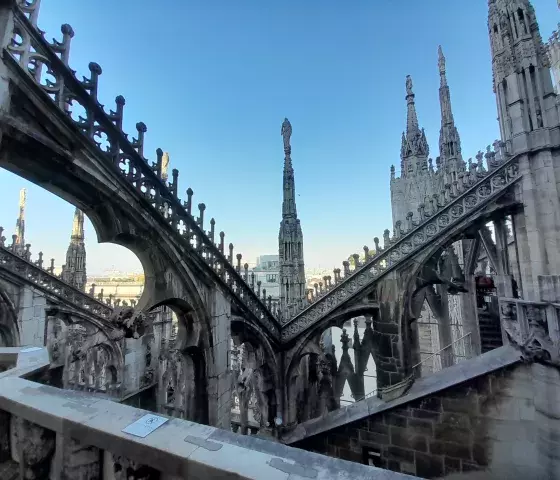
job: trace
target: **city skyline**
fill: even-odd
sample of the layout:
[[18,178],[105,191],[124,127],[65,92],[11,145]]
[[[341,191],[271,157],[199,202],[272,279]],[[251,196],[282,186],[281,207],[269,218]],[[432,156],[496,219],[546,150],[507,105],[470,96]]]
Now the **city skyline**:
[[[58,34],[61,9],[76,32],[72,45],[72,66],[83,74],[90,59],[98,61],[103,67],[99,92],[101,102],[109,106],[117,93],[126,96],[125,127],[130,134],[138,120],[147,122],[146,156],[153,161],[156,146],[170,152],[170,168],[180,169],[179,192],[193,187],[195,204],[206,202],[208,218],[215,217],[217,231],[225,230],[227,243],[232,242],[247,262],[277,250],[277,230],[281,215],[281,176],[283,156],[279,125],[286,115],[293,124],[293,153],[298,211],[304,233],[306,266],[335,268],[352,253],[359,253],[387,228],[391,228],[389,193],[389,169],[392,164],[399,166],[400,136],[406,125],[405,75],[412,75],[420,125],[425,127],[432,158],[436,158],[439,121],[437,46],[441,44],[446,55],[451,100],[466,160],[498,137],[489,58],[485,2],[460,10],[442,1],[428,7],[409,4],[406,15],[396,14],[393,6],[370,7],[367,2],[358,2],[354,9],[345,9],[330,2],[300,6],[290,1],[265,12],[250,1],[240,7],[224,6],[220,11],[193,1],[174,6],[185,13],[186,45],[171,45],[165,55],[157,55],[161,48],[148,42],[139,28],[146,12],[132,10],[129,2],[122,2],[108,24],[120,28],[108,28],[106,42],[126,37],[122,47],[113,43],[111,49],[102,49],[92,40],[100,35],[89,26],[91,16],[101,15],[100,9],[61,1],[56,8],[52,2],[44,2],[40,27],[47,31],[47,39]],[[0,208],[0,221],[9,240],[17,217],[17,191],[28,188],[26,238],[35,254],[40,250],[61,265],[70,236],[74,207],[7,172],[0,171],[0,186],[8,199]],[[97,244],[92,225],[86,218],[85,233],[89,267],[93,274],[110,266],[123,271],[142,271],[136,256],[121,246]],[[553,28],[557,6],[549,0],[534,1],[545,41]],[[138,63],[130,52],[136,43],[143,56],[141,88],[131,77],[138,74]],[[176,70],[172,62],[180,51],[190,68]],[[263,34],[271,43],[266,52],[257,44]],[[257,64],[264,67],[256,79],[247,73]],[[293,33],[286,37],[282,25],[292,19]],[[196,24],[207,23],[221,35],[213,35]],[[172,19],[168,33],[173,36],[180,24]],[[305,22],[314,22],[314,38],[308,34]],[[123,23],[119,10],[135,12]],[[175,106],[171,99],[180,92],[182,100]],[[232,75],[221,80],[225,68]],[[202,45],[198,51],[193,45],[195,39]],[[184,85],[177,81],[185,74]],[[246,37],[238,33],[242,25]]]

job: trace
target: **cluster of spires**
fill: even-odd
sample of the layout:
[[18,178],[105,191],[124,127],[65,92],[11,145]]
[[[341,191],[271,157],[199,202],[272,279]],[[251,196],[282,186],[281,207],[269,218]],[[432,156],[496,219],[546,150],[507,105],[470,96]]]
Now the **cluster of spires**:
[[496,140],[493,151],[488,145],[485,153],[479,152],[476,157],[476,164],[469,160],[468,168],[459,176],[460,180],[446,185],[446,189],[439,194],[433,194],[428,204],[420,203],[416,218],[412,211],[408,213],[405,224],[398,220],[394,226],[392,236],[389,229],[385,230],[383,236],[383,246],[380,245],[380,239],[375,236],[374,241],[375,248],[371,249],[367,246],[363,247],[363,256],[357,253],[350,255],[349,260],[342,261],[342,269],[336,267],[333,271],[333,276],[328,275],[323,277],[323,282],[314,283],[314,289],[308,289],[306,298],[299,306],[300,311],[324,296],[343,281],[352,276],[363,268],[369,266],[376,257],[389,248],[425,221],[432,217],[454,200],[495,169],[506,160],[507,153],[504,148],[504,143]]
[[[224,232],[219,232],[219,244],[215,238],[215,219],[210,219],[210,231],[204,231],[204,212],[206,208],[204,203],[198,204],[199,216],[195,217],[192,213],[193,205],[193,190],[189,187],[186,192],[188,200],[181,202],[178,196],[178,169],[172,169],[170,183],[168,176],[169,155],[160,149],[156,150],[156,161],[150,165],[144,155],[144,139],[147,128],[143,121],[136,124],[137,136],[130,141],[123,130],[123,119],[125,100],[120,94],[115,100],[116,107],[107,114],[98,98],[98,81],[103,69],[94,61],[89,64],[90,77],[77,80],[75,72],[69,66],[70,43],[75,33],[70,25],[66,24],[61,27],[62,41],[55,40],[48,44],[60,61],[60,66],[53,62],[50,67],[61,77],[60,91],[56,92],[51,88],[47,92],[59,107],[67,113],[76,123],[83,133],[96,143],[100,150],[112,157],[115,163],[134,186],[151,200],[153,205],[179,230],[181,215],[177,215],[178,206],[182,207],[188,215],[190,221],[185,234],[189,240],[194,240],[194,246],[209,262],[218,263],[216,248],[220,255],[225,257],[224,246]],[[230,243],[227,259],[229,266],[225,265],[229,283],[233,283],[236,273],[257,296],[262,303],[270,308],[275,309],[271,298],[266,296],[266,292],[260,292],[260,285],[250,284],[247,275],[242,276],[241,261],[241,254],[235,255],[239,263],[234,267],[233,243]],[[40,84],[42,65],[37,61],[27,62],[31,45],[25,42],[17,43],[15,35],[8,49],[16,59],[36,80]],[[85,90],[88,95],[79,98],[89,98],[87,104],[82,105],[88,112],[87,118],[73,118],[72,103],[76,100],[68,99],[64,92],[65,87],[72,91]],[[27,17],[32,27],[44,35],[37,26],[39,10],[39,2],[28,3],[19,1],[19,7]],[[236,288],[245,288],[235,281]],[[220,272],[224,279],[225,272]],[[138,162],[137,157],[143,161]]]

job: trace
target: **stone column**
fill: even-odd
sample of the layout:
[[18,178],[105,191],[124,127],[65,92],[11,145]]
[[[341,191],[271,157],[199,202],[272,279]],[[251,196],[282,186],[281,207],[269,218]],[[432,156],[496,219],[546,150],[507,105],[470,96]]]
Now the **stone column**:
[[[206,352],[207,364],[207,375],[209,424],[227,430],[231,429],[231,374],[228,363],[231,339],[231,307],[227,299],[218,290],[214,290],[209,296],[210,302],[211,323],[213,342],[212,351]],[[209,365],[209,359],[213,359],[213,363]]]
[[399,396],[406,389],[407,377],[405,366],[411,367],[410,350],[410,327],[407,309],[408,305],[405,301],[405,284],[407,275],[400,272],[394,272],[379,282],[377,293],[379,305],[379,316],[373,318],[373,328],[377,335],[377,354],[375,358],[377,369],[378,396],[388,399],[394,395]]
[[55,433],[20,417],[12,417],[12,424],[16,441],[17,458],[19,462],[20,478],[28,480],[43,480],[49,478],[52,460],[55,450]]
[[101,465],[102,451],[95,447],[82,445],[79,441],[59,434],[56,438],[56,452],[55,459],[53,463],[53,478],[59,478],[62,480],[99,480],[101,477]]

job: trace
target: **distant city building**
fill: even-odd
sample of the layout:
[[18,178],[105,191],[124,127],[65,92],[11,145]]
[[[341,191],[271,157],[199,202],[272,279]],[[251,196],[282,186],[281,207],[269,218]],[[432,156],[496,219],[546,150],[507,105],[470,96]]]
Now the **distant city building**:
[[113,303],[116,299],[125,302],[129,305],[136,303],[142,295],[144,287],[144,274],[112,272],[109,274],[88,277],[86,287],[86,291],[91,292],[96,296],[102,293],[104,299],[111,298]]
[[249,270],[251,279],[251,274],[254,274],[255,284],[259,281],[261,282],[261,291],[266,290],[267,297],[271,296],[273,301],[278,301],[280,296],[280,287],[279,280],[280,270],[279,255],[262,255],[257,258],[256,266]]

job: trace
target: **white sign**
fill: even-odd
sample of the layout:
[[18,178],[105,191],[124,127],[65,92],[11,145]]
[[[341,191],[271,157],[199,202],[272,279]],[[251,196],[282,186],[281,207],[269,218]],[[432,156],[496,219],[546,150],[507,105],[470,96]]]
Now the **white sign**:
[[168,418],[163,417],[151,414],[145,415],[122,430],[122,432],[131,434],[140,437],[144,438],[169,420]]
[[25,353],[41,350],[43,349],[40,347],[30,347],[20,350],[20,353]]

